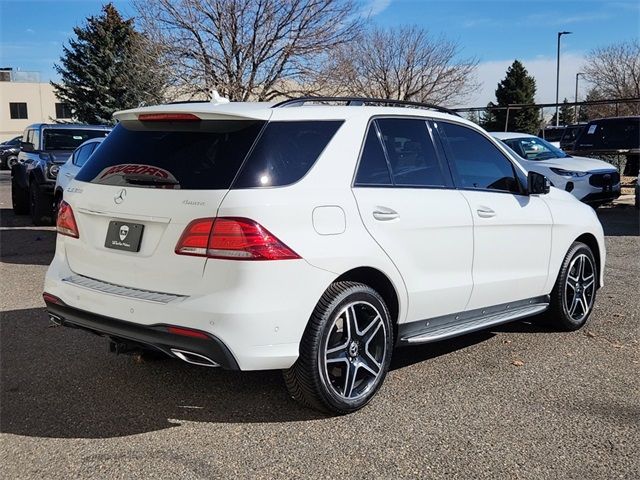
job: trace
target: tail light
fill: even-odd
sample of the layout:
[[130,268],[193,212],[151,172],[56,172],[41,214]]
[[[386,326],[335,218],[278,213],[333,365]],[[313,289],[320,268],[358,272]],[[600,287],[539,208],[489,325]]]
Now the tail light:
[[61,201],[58,212],[56,227],[58,234],[69,236],[75,238],[79,238],[79,233],[78,229],[71,206],[64,201]]
[[142,114],[138,115],[138,120],[141,121],[199,121],[202,120],[197,116],[193,114],[187,113],[150,113],[146,114]]
[[182,255],[191,255],[234,260],[273,260],[300,259],[298,255],[267,230],[255,221],[246,218],[226,217],[208,218],[194,220],[185,229],[176,247],[175,252]]
[[42,296],[45,303],[49,303],[64,306],[65,304],[62,300],[55,296],[47,292],[43,292]]

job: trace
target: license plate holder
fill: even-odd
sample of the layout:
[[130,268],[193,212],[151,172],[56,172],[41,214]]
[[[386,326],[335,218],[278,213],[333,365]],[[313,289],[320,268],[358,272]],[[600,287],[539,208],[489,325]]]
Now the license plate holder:
[[130,222],[112,221],[109,224],[105,241],[105,247],[107,248],[133,252],[139,252],[144,225]]

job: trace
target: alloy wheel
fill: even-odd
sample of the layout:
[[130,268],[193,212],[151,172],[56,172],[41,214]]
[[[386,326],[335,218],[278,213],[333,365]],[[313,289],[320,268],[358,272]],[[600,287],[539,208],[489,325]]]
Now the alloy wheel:
[[386,326],[378,309],[367,302],[359,301],[349,304],[343,308],[333,321],[325,338],[323,347],[319,353],[319,365],[321,374],[333,393],[343,399],[356,400],[366,396],[371,389],[375,387],[382,373],[384,361],[387,354],[387,337]]
[[574,321],[579,322],[586,318],[593,304],[595,289],[595,280],[596,278],[594,265],[590,257],[585,254],[579,254],[571,261],[565,282],[564,297],[565,307],[568,314]]

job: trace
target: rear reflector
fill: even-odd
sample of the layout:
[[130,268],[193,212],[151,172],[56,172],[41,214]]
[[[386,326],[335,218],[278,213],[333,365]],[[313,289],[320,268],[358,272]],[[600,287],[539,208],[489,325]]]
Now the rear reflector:
[[168,333],[188,337],[194,338],[209,339],[209,336],[204,333],[200,331],[186,328],[172,326],[168,326],[167,329]]
[[49,303],[59,305],[65,305],[65,304],[62,300],[55,296],[45,291],[42,295],[45,302],[45,303]]
[[185,113],[150,113],[146,114],[142,114],[138,115],[138,120],[141,121],[200,121],[201,119],[197,116],[193,114]]
[[218,218],[205,218],[192,221],[185,229],[176,247],[175,253],[183,255],[207,256],[205,257],[233,260],[274,260],[299,259],[300,257],[271,233],[255,221],[246,218],[230,217],[220,217]]
[[61,201],[58,212],[58,215],[56,221],[56,229],[59,234],[75,238],[79,238],[79,233],[78,229],[71,206],[64,201]]

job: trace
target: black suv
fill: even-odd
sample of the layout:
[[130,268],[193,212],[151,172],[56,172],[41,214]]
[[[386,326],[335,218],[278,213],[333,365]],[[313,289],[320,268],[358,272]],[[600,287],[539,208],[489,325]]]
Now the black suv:
[[19,214],[31,214],[34,225],[46,225],[54,222],[53,194],[59,167],[65,163],[75,149],[88,139],[107,136],[111,128],[107,126],[80,125],[76,124],[33,124],[26,128],[22,137],[21,150],[18,156],[18,163],[12,167],[12,201],[14,213]]
[[638,176],[640,152],[640,116],[630,116],[628,117],[616,117],[593,120],[586,125],[576,140],[571,153],[597,155],[626,156],[624,175],[633,176]]

